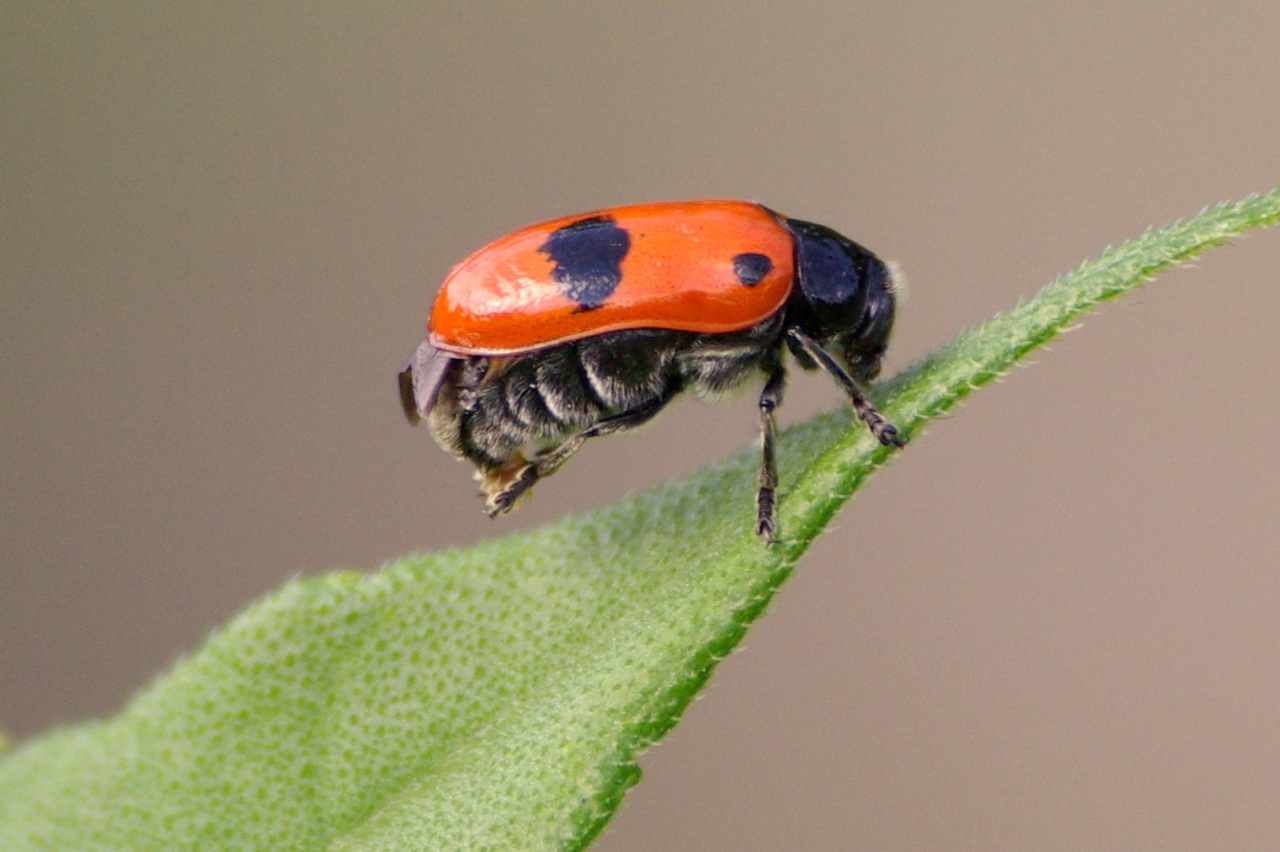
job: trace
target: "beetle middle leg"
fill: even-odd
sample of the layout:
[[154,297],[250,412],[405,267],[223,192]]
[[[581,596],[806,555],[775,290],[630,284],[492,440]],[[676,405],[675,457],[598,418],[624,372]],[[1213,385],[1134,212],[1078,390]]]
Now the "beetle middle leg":
[[660,396],[636,408],[604,418],[576,433],[558,445],[537,455],[532,461],[525,462],[523,468],[511,472],[495,490],[486,489],[486,513],[491,517],[507,512],[521,496],[539,480],[553,473],[569,459],[588,439],[621,432],[640,426],[655,417],[680,390],[680,382],[672,381]]
[[782,402],[786,377],[785,370],[780,364],[770,374],[759,398],[762,454],[761,466],[758,477],[756,534],[771,544],[775,541],[776,521],[776,491],[778,479],[775,455],[775,427],[774,411]]

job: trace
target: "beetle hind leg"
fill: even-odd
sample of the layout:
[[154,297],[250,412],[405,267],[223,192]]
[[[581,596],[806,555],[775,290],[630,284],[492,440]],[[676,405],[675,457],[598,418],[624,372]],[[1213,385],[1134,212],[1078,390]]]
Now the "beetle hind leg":
[[529,462],[520,452],[497,467],[479,472],[486,501],[486,514],[495,517],[510,510],[519,498],[539,480],[554,473],[589,439],[625,431],[642,425],[657,415],[680,389],[679,383],[672,382],[662,395],[631,410],[602,419],[573,435],[558,445],[542,452]]
[[538,477],[534,464],[528,461],[521,452],[516,454],[499,465],[478,469],[475,477],[481,481],[481,491],[485,501],[485,513],[489,518],[494,518],[511,510],[517,501],[536,481]]

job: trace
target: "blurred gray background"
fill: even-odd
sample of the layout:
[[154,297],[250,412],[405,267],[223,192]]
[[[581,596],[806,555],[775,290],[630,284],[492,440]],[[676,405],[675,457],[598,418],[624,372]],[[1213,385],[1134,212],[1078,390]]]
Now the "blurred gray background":
[[[0,725],[17,737],[115,711],[132,693],[239,609],[297,574],[376,566],[407,551],[460,545],[585,509],[686,472],[756,440],[752,395],[719,407],[685,400],[642,432],[590,445],[514,516],[492,523],[482,516],[469,471],[402,420],[394,375],[419,340],[428,304],[448,266],[493,237],[539,219],[640,200],[743,196],[836,228],[902,264],[912,282],[886,370],[890,374],[1111,244],[1219,201],[1280,185],[1280,14],[1273,3],[430,4],[426,5],[46,4],[0,8],[3,175],[0,265]],[[925,434],[854,499],[668,741],[642,758],[644,772],[600,849],[945,848],[1275,848],[1280,845],[1280,605],[1274,331],[1280,304],[1280,233],[1263,232],[1113,305]],[[789,423],[841,402],[829,380],[808,375],[794,381],[782,419]]]

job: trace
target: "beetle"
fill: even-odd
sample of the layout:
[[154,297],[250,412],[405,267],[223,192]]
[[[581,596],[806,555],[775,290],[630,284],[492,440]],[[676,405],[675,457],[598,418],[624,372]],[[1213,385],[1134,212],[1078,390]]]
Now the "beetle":
[[841,386],[859,417],[882,445],[902,447],[906,440],[871,404],[861,386],[878,375],[895,316],[896,270],[858,244],[827,227],[786,217],[756,203],[728,199],[628,205],[554,220],[520,229],[477,250],[449,272],[430,310],[426,337],[399,375],[402,403],[410,423],[425,421],[439,446],[475,465],[489,517],[507,512],[536,482],[556,471],[589,439],[634,428],[652,419],[683,389],[712,397],[758,375],[764,378],[759,404],[762,456],[757,485],[755,532],[769,543],[776,537],[775,409],[781,404],[785,385],[784,348],[804,370],[823,369]]

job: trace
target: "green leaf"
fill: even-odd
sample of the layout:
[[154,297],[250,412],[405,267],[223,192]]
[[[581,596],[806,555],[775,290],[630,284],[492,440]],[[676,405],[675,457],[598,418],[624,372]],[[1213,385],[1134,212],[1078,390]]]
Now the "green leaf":
[[[667,731],[715,667],[765,607],[800,555],[868,474],[892,455],[854,425],[846,407],[787,431],[782,442],[781,542],[768,548],[752,534],[755,451],[748,451],[687,479],[541,529],[458,551],[402,559],[369,576],[341,573],[297,581],[252,607],[140,695],[117,718],[56,732],[0,754],[0,848],[242,849],[579,848],[600,831],[639,774],[634,758]],[[1115,297],[1163,269],[1255,226],[1280,219],[1280,191],[1210,210],[1109,250],[1014,309],[971,331],[878,389],[882,409],[908,436],[1060,332],[1097,302]]]

